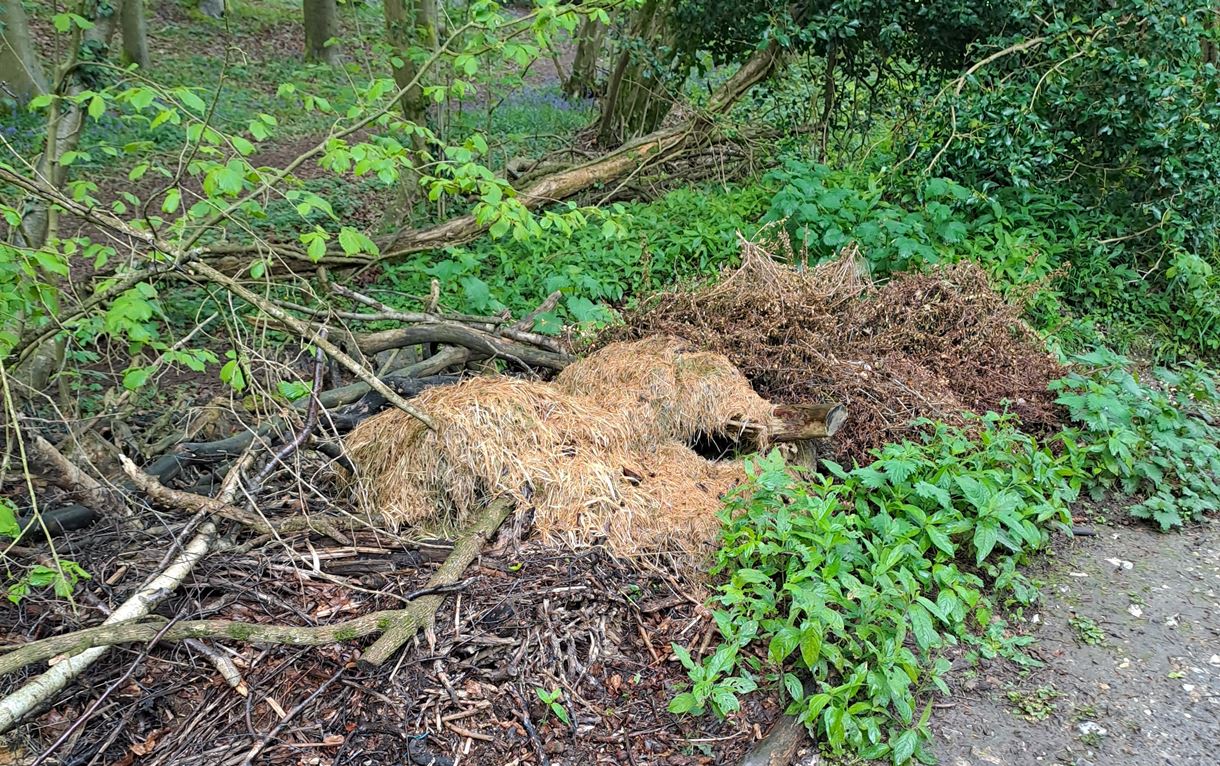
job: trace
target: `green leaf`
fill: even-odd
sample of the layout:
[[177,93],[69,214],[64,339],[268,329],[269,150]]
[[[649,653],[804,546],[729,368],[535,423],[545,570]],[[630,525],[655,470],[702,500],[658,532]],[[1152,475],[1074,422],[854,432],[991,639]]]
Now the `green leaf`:
[[909,608],[909,615],[913,633],[920,648],[926,650],[940,644],[940,636],[934,627],[930,616],[925,608],[918,604],[912,604]]
[[823,643],[822,627],[818,625],[810,625],[801,632],[800,648],[802,659],[807,667],[814,668],[822,653]]
[[797,676],[791,673],[786,673],[784,676],[784,686],[788,694],[793,701],[800,701],[804,695],[804,691],[803,684]]
[[311,239],[307,248],[307,254],[310,259],[315,262],[319,262],[326,254],[326,241],[322,236],[318,236]]
[[170,188],[166,194],[165,199],[162,204],[162,211],[168,214],[172,214],[176,212],[179,207],[181,199],[181,191],[177,188]]
[[94,95],[91,99],[88,106],[88,115],[96,121],[104,114],[106,106],[102,95]]
[[919,735],[914,729],[905,731],[894,740],[891,745],[893,762],[896,766],[909,762],[914,754],[919,741]]
[[976,550],[976,563],[981,564],[991,552],[999,539],[998,524],[992,519],[983,519],[976,528],[973,539],[973,544]]
[[925,530],[934,546],[947,555],[951,557],[955,555],[955,547],[947,534],[935,525],[927,525]]
[[175,94],[183,104],[183,105],[199,114],[206,112],[206,104],[200,97],[190,90],[186,88],[180,88],[175,90]]
[[20,525],[17,519],[15,507],[6,499],[0,497],[0,537],[6,537],[15,539],[20,535],[21,529]]
[[668,711],[675,714],[682,714],[699,710],[700,706],[694,695],[688,692],[677,695],[668,705]]
[[153,367],[135,367],[126,371],[123,378],[123,384],[124,388],[130,391],[136,391],[145,385],[150,377],[155,368]]
[[343,250],[346,255],[356,255],[362,252],[365,238],[361,234],[351,227],[342,227],[338,236],[338,240]]
[[682,665],[689,671],[694,670],[696,666],[689,653],[685,648],[675,643],[671,643],[671,649],[674,654]]
[[279,381],[277,384],[277,390],[279,394],[289,401],[295,401],[308,395],[312,388],[311,384],[301,381]]

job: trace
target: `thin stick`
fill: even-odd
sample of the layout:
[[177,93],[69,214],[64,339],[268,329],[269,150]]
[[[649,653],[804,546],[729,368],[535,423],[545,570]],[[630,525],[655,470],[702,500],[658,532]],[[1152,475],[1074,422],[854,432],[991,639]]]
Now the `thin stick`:
[[340,678],[347,668],[344,664],[335,673],[304,700],[287,713],[275,727],[258,741],[242,761],[242,766],[250,766],[254,760],[278,735],[289,722]]
[[[299,433],[270,459],[252,483],[250,490],[251,494],[257,493],[271,473],[277,464],[285,460],[301,446],[313,431],[318,421],[320,402],[318,395],[321,390],[325,357],[323,351],[319,346],[316,352],[313,382],[313,386],[309,394],[309,403],[304,424]],[[327,330],[323,329],[320,337],[325,337]]]

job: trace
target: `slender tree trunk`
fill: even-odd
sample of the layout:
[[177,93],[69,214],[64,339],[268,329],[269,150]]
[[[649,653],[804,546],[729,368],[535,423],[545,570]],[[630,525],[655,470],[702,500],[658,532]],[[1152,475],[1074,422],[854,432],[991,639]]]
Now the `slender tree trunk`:
[[[68,169],[60,160],[65,154],[78,148],[85,123],[85,102],[78,103],[77,98],[87,89],[83,79],[88,72],[88,65],[81,63],[77,57],[80,50],[89,47],[104,59],[118,22],[119,9],[110,5],[88,4],[95,14],[87,20],[93,25],[72,40],[72,56],[58,70],[60,74],[50,90],[63,96],[54,100],[48,110],[45,146],[36,166],[38,175],[56,189],[62,189],[67,179]],[[21,224],[15,232],[15,245],[33,249],[40,248],[57,236],[57,220],[55,209],[37,197],[29,197],[23,204]],[[21,382],[31,390],[43,391],[62,362],[65,346],[63,335],[42,344],[26,361],[18,372]],[[6,7],[19,4],[4,0]]]
[[821,145],[822,159],[825,160],[829,141],[830,125],[834,108],[836,95],[835,86],[835,72],[837,64],[838,49],[833,39],[829,44],[826,57],[825,74],[823,93],[823,105],[821,119]]
[[684,73],[675,71],[676,60],[672,52],[672,42],[669,26],[671,0],[647,0],[637,13],[606,88],[598,131],[598,142],[604,146],[612,146],[656,130],[672,108],[676,94],[684,79]]
[[569,78],[565,81],[563,89],[565,94],[570,97],[591,97],[599,92],[597,77],[597,66],[603,46],[607,26],[590,15],[582,21],[578,29],[576,38],[577,44],[572,70]]
[[339,30],[336,0],[303,0],[304,33],[305,39],[305,60],[333,65],[339,64],[341,51],[339,44],[327,45],[327,41],[339,37]]
[[147,69],[150,64],[146,25],[144,0],[122,0],[121,16],[122,54],[123,63],[135,63],[142,69]]
[[226,10],[226,0],[199,0],[198,9],[204,15],[213,18],[222,18]]
[[[387,31],[387,38],[392,50],[393,77],[400,88],[406,87],[417,76],[419,57],[428,55],[438,47],[439,11],[435,0],[384,0],[383,5]],[[426,124],[427,112],[427,100],[424,95],[422,83],[417,83],[405,93],[400,103],[405,119],[420,125]]]
[[1213,12],[1210,34],[1202,43],[1203,59],[1204,64],[1212,64],[1220,67],[1220,7]]
[[48,81],[32,45],[27,21],[21,0],[0,0],[0,101],[13,98],[22,103],[37,95],[48,92]]

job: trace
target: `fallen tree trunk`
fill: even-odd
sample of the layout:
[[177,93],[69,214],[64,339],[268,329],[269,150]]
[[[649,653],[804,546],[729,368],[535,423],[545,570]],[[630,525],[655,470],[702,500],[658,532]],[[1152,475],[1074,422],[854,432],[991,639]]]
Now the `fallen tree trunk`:
[[[793,716],[784,715],[779,718],[765,736],[753,746],[740,763],[740,766],[790,766],[794,763],[799,749],[808,739],[805,727]],[[817,763],[818,759],[816,755],[810,765]]]
[[848,412],[843,405],[835,403],[824,404],[797,404],[776,406],[774,413],[780,422],[769,426],[743,421],[730,421],[730,426],[739,428],[746,434],[772,442],[786,443],[829,438],[835,435],[847,421]]
[[[590,189],[632,177],[647,167],[676,157],[709,141],[714,123],[708,117],[727,112],[742,96],[771,73],[778,59],[778,46],[774,43],[754,53],[712,96],[705,110],[686,122],[656,131],[582,164],[550,174],[519,191],[516,198],[527,209],[534,210],[565,200]],[[321,260],[314,260],[298,248],[277,248],[277,252],[287,260],[303,261],[311,271],[321,265],[349,267],[396,259],[416,253],[464,244],[484,234],[492,222],[480,223],[474,215],[464,215],[427,228],[406,230],[379,244],[379,254],[347,255],[340,252],[329,252]],[[254,252],[255,245],[226,245],[201,249],[201,255],[226,273],[236,273],[248,265],[248,251]]]
[[[482,548],[513,510],[513,504],[505,498],[491,501],[456,542],[452,551],[444,563],[428,581],[428,587],[442,587],[459,581],[467,568],[481,552]],[[433,624],[436,612],[443,602],[444,596],[436,595],[422,598],[398,613],[376,642],[363,652],[358,661],[359,665],[366,669],[378,667],[393,655],[420,630]]]
[[167,620],[159,618],[102,625],[25,644],[0,655],[0,677],[32,664],[65,654],[80,657],[82,653],[124,643],[146,643],[160,636],[159,640],[172,641],[191,639],[226,639],[245,642],[299,646],[316,646],[361,638],[382,631],[401,610],[382,610],[339,623],[312,627],[287,626],[220,620],[195,620],[178,622],[166,627]]
[[505,359],[527,368],[562,369],[574,360],[569,355],[501,338],[465,325],[453,323],[425,323],[410,326],[355,336],[356,343],[362,354],[371,355],[387,350],[426,343],[437,343],[461,346],[483,355],[482,358]]

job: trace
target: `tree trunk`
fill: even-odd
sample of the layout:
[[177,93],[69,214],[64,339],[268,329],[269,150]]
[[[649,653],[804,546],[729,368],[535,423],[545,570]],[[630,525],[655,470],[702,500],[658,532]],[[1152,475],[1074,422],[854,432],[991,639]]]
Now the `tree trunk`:
[[563,88],[564,94],[571,98],[585,98],[594,96],[599,92],[597,73],[597,66],[605,39],[606,26],[593,16],[587,16],[581,23],[576,35],[577,45],[571,74],[565,82]]
[[123,0],[121,11],[122,57],[124,63],[133,63],[146,70],[150,64],[147,36],[144,0]]
[[675,71],[676,59],[673,53],[669,22],[671,0],[647,0],[635,17],[607,86],[598,131],[598,143],[604,146],[613,146],[656,130],[671,110],[684,79],[684,73]]
[[[406,88],[417,76],[419,59],[428,55],[439,46],[438,36],[439,16],[436,0],[384,0],[383,7],[387,31],[387,38],[392,51],[393,76],[400,89],[408,88],[400,103],[405,118],[419,126],[427,123],[427,105],[422,82]],[[414,136],[417,141],[422,140],[419,136]]]
[[341,48],[337,43],[328,46],[326,41],[339,37],[339,31],[336,0],[303,0],[305,48],[305,60],[332,65],[339,64]]
[[[85,123],[86,102],[77,100],[87,89],[84,81],[89,74],[89,67],[78,59],[79,50],[90,48],[101,58],[105,58],[118,21],[118,9],[112,6],[94,5],[90,28],[82,32],[79,46],[59,69],[60,75],[50,90],[65,97],[53,101],[47,113],[47,131],[45,147],[36,165],[37,176],[57,190],[63,189],[69,170],[60,160],[65,154],[77,150]],[[57,235],[56,211],[43,199],[31,196],[23,204],[21,225],[17,227],[15,240],[18,246],[37,249]],[[34,391],[44,390],[62,362],[65,344],[62,336],[41,345],[16,372],[23,386]],[[10,10],[21,3],[4,1]]]
[[1213,12],[1210,34],[1203,39],[1202,46],[1203,62],[1205,65],[1209,63],[1220,67],[1220,7]]
[[218,19],[223,17],[226,9],[226,0],[199,0],[198,9],[203,15]]
[[21,0],[4,0],[0,5],[0,103],[14,97],[18,103],[23,103],[35,96],[47,92],[49,83],[33,48],[24,9]]

